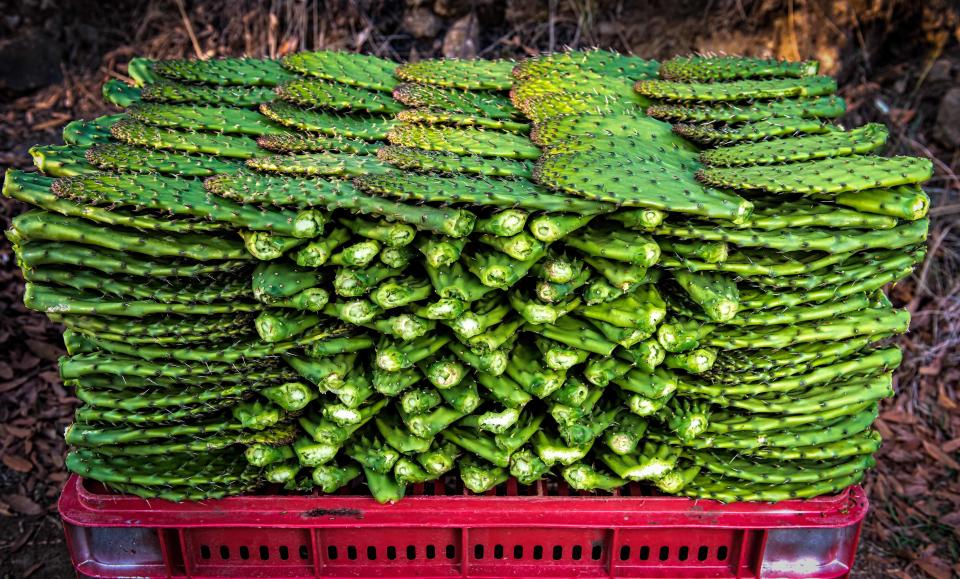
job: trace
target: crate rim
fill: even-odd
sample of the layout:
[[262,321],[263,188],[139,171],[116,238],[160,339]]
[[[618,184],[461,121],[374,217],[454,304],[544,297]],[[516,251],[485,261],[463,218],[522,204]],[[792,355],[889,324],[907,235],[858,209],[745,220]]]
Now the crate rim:
[[467,527],[476,526],[525,527],[636,528],[640,527],[774,529],[797,528],[837,528],[859,523],[866,515],[869,505],[865,490],[858,484],[836,495],[774,503],[749,502],[724,504],[714,500],[664,496],[553,496],[435,495],[409,496],[394,504],[381,505],[368,496],[348,495],[262,495],[229,497],[217,500],[178,503],[97,492],[86,485],[81,477],[70,475],[58,502],[60,517],[68,524],[83,527],[253,527],[294,528],[357,527]]

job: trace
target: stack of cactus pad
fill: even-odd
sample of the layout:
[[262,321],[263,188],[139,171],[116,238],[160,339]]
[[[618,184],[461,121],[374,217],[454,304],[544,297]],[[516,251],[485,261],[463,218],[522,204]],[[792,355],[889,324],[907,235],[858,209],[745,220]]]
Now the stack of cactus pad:
[[603,51],[575,51],[513,61],[432,60],[402,65],[371,56],[320,50],[272,60],[132,61],[128,72],[137,85],[108,81],[103,96],[124,112],[66,126],[63,146],[38,146],[30,150],[41,173],[8,171],[3,194],[35,206],[15,219],[8,233],[27,281],[25,304],[63,324],[68,355],[60,361],[61,375],[83,403],[67,433],[69,469],[126,493],[177,500],[212,498],[264,488],[329,492],[363,481],[378,501],[400,500],[407,486],[457,474],[472,492],[486,492],[513,476],[523,485],[556,476],[578,491],[609,491],[636,481],[658,492],[730,501],[802,498],[839,491],[861,479],[881,441],[871,425],[902,355],[887,339],[908,330],[909,314],[893,308],[881,288],[907,276],[924,255],[928,199],[918,185],[932,174],[927,159],[880,156],[888,134],[880,124],[844,130],[833,122],[846,110],[832,79],[817,74],[817,63],[695,56],[660,63]]

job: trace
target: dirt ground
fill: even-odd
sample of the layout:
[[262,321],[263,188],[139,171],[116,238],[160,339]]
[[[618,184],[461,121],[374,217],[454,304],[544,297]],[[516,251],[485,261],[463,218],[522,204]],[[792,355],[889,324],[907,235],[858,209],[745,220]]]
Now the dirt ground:
[[[597,45],[656,59],[697,51],[820,59],[825,72],[836,75],[849,105],[847,123],[882,122],[891,128],[890,153],[927,156],[935,162],[936,175],[927,188],[934,200],[928,259],[912,277],[890,290],[893,298],[913,313],[911,332],[901,340],[907,356],[897,376],[898,395],[885,403],[878,426],[887,441],[866,484],[872,503],[859,554],[857,577],[960,577],[960,399],[956,390],[960,375],[960,139],[960,6],[947,0],[678,0],[642,2],[595,0],[368,0],[316,2],[309,0],[147,0],[92,1],[0,0],[0,166],[27,167],[31,144],[60,143],[59,131],[72,119],[106,113],[98,88],[106,78],[124,78],[126,62],[133,56],[187,57],[227,55],[276,56],[300,49],[339,48],[410,60],[436,56],[519,58],[546,50]],[[22,282],[8,243],[0,243],[0,577],[66,578],[70,571],[55,510],[56,495],[65,478],[62,434],[77,401],[59,384],[55,359],[64,352],[57,327],[21,306]],[[0,197],[0,227],[23,207]]]

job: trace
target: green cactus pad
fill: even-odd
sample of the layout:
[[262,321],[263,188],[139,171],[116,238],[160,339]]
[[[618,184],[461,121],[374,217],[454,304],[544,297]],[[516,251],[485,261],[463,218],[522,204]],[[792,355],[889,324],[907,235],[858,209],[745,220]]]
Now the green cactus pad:
[[491,92],[477,91],[466,91],[444,88],[432,85],[412,83],[405,83],[396,87],[393,91],[393,98],[409,107],[418,108],[437,109],[445,111],[482,116],[493,119],[509,119],[515,117],[518,113],[509,99],[503,95]]
[[530,127],[527,123],[451,112],[428,109],[409,109],[400,112],[394,117],[399,121],[406,123],[418,123],[448,125],[467,127],[476,127],[484,129],[499,130],[514,133],[529,133]]
[[53,177],[74,176],[97,171],[96,167],[92,166],[85,157],[88,147],[71,145],[32,146],[28,151],[32,158],[35,166],[46,176]]
[[530,133],[530,139],[541,146],[550,147],[572,138],[597,137],[634,137],[655,141],[662,146],[674,145],[692,152],[698,149],[673,133],[670,124],[637,114],[605,115],[584,115],[563,116],[537,124]]
[[267,59],[235,58],[224,58],[208,60],[161,60],[153,63],[152,72],[160,76],[185,82],[225,85],[252,86],[273,86],[290,79],[294,76],[282,67],[279,62]]
[[111,141],[111,129],[116,123],[128,118],[125,114],[102,116],[92,120],[74,120],[67,124],[62,131],[62,136],[65,144],[80,146],[89,146],[96,143],[102,143]]
[[386,137],[392,144],[422,149],[430,151],[444,151],[464,155],[474,155],[534,160],[540,156],[540,150],[525,137],[518,135],[478,129],[425,126],[413,124],[397,124]]
[[863,213],[825,203],[814,203],[803,201],[777,203],[757,207],[749,220],[738,226],[744,228],[768,230],[768,231],[801,227],[816,227],[866,229],[891,229],[897,225],[897,221],[894,217],[870,213]]
[[695,104],[685,103],[657,103],[647,108],[647,114],[654,118],[676,122],[705,122],[712,121],[732,123],[760,121],[775,117],[801,119],[828,119],[841,117],[846,111],[845,100],[836,96],[824,96],[826,97],[802,98],[744,103]]
[[34,269],[42,266],[61,265],[78,267],[87,270],[94,270],[109,274],[125,274],[158,277],[189,277],[212,273],[242,270],[249,267],[249,260],[237,260],[201,262],[174,259],[166,260],[151,260],[134,254],[76,244],[41,241],[31,241],[14,248],[18,258],[18,262],[24,270]]
[[764,484],[742,481],[733,485],[729,479],[712,475],[701,474],[681,490],[680,494],[694,498],[717,500],[726,503],[742,501],[775,502],[793,499],[803,499],[838,493],[844,489],[861,481],[864,475],[863,471],[853,473],[832,479],[827,479],[811,483]]
[[24,297],[24,305],[29,309],[44,313],[139,317],[159,314],[166,315],[195,315],[222,314],[238,312],[255,312],[263,306],[250,302],[228,300],[223,302],[197,303],[168,303],[156,300],[106,296],[98,291],[85,292],[69,288],[27,282]]
[[227,223],[240,228],[269,231],[282,235],[297,237],[312,237],[319,233],[322,223],[318,224],[311,218],[301,219],[298,214],[264,210],[232,203],[210,195],[199,181],[171,178],[148,174],[132,175],[103,174],[63,178],[54,182],[51,189],[58,196],[95,205],[145,208],[166,211],[173,215],[183,215]]
[[213,332],[220,332],[238,335],[252,332],[253,316],[249,314],[179,317],[153,317],[134,320],[104,318],[91,316],[69,315],[57,316],[58,321],[69,328],[83,332],[107,332],[130,338],[161,338],[175,336],[200,336]]
[[544,55],[524,60],[515,66],[512,74],[517,81],[532,79],[556,72],[567,72],[571,73],[590,72],[605,76],[624,77],[630,80],[638,80],[648,78],[654,78],[660,65],[655,61],[598,49],[580,51],[576,50]]
[[20,244],[26,241],[37,240],[76,243],[119,251],[127,251],[157,257],[171,257],[191,259],[199,261],[235,259],[251,259],[240,240],[230,237],[219,237],[206,233],[179,233],[172,235],[163,233],[148,235],[141,231],[101,225],[76,217],[69,217],[43,211],[30,211],[13,218],[8,235],[14,243]]
[[283,129],[256,111],[238,108],[146,103],[141,103],[130,108],[127,112],[130,118],[152,125],[171,128],[214,131],[223,133],[256,136],[283,133]]
[[557,212],[567,211],[588,214],[612,211],[615,207],[604,203],[553,193],[530,182],[521,180],[485,180],[466,175],[446,177],[398,173],[394,174],[365,176],[354,180],[358,187],[376,194],[396,197],[406,201],[421,201],[443,203],[465,203],[478,206],[511,207]]
[[190,103],[200,105],[213,105],[243,107],[255,106],[265,102],[272,102],[277,96],[272,88],[261,86],[207,86],[168,81],[162,81],[145,85],[141,90],[140,95],[144,101],[161,103],[178,104]]
[[734,126],[717,126],[712,123],[690,124],[678,124],[673,127],[674,132],[688,140],[708,146],[714,146],[737,143],[747,141],[759,141],[764,139],[806,134],[818,134],[827,133],[834,130],[833,126],[816,119],[778,117],[765,120],[741,124]]
[[772,140],[707,150],[701,154],[701,159],[705,164],[720,167],[777,164],[870,153],[882,147],[886,143],[888,132],[884,125],[874,123],[849,131],[836,131],[824,134]]
[[394,62],[374,56],[336,51],[321,50],[313,52],[302,52],[289,55],[281,60],[283,66],[298,73],[368,89],[390,92],[399,83],[393,75],[397,66]]
[[241,301],[253,297],[248,276],[242,272],[238,274],[229,272],[221,274],[209,274],[203,278],[192,280],[181,277],[175,280],[163,279],[144,279],[138,276],[129,276],[117,275],[107,278],[98,273],[48,267],[31,271],[26,279],[32,283],[46,285],[58,285],[81,291],[89,291],[94,290],[109,295],[137,300],[153,300],[164,303],[210,303],[237,300]]
[[204,153],[224,157],[246,159],[257,155],[261,151],[254,140],[244,136],[208,134],[204,133],[173,130],[168,128],[150,125],[131,119],[125,119],[114,124],[110,130],[113,137],[123,143],[155,149],[180,151],[187,153]]
[[308,176],[350,176],[373,175],[391,173],[397,171],[394,167],[381,161],[377,157],[370,155],[356,155],[344,153],[306,153],[294,155],[280,155],[259,157],[246,161],[247,166],[258,171],[282,174]]
[[108,143],[91,146],[85,153],[86,160],[98,169],[122,172],[152,172],[189,177],[204,177],[238,170],[242,166],[232,161],[205,154],[190,155],[143,148],[119,143]]
[[371,143],[363,140],[340,137],[324,136],[316,134],[291,132],[283,134],[262,136],[257,138],[257,144],[264,149],[280,153],[336,152],[350,153],[364,155],[373,154],[382,146],[378,143]]
[[[751,203],[737,195],[703,187],[685,171],[661,164],[654,155],[639,158],[628,150],[604,151],[546,156],[538,162],[534,174],[535,180],[547,186],[593,200],[615,203],[629,207],[642,207],[729,220],[738,223],[748,219],[753,208]],[[613,170],[630,178],[609,179]]]
[[[83,218],[89,222],[122,227],[128,227],[146,231],[187,232],[215,231],[227,228],[225,224],[190,218],[173,218],[141,211],[129,211],[108,207],[97,207],[58,197],[50,189],[54,179],[36,174],[9,169],[6,174],[3,187],[3,195],[64,216]],[[46,214],[52,219],[54,214]]]
[[871,249],[894,249],[912,246],[925,240],[929,224],[927,220],[923,219],[885,230],[864,231],[860,230],[849,230],[809,229],[801,228],[767,232],[744,229],[690,225],[686,226],[662,225],[652,231],[657,234],[710,241],[722,241],[743,247],[767,247],[785,251],[809,251],[816,250],[832,253],[841,253]]
[[247,171],[233,175],[223,175],[206,180],[204,186],[213,193],[245,203],[262,203],[284,207],[322,207],[328,210],[345,209],[365,214],[381,216],[412,225],[417,228],[457,237],[467,236],[472,230],[476,217],[468,211],[458,209],[408,205],[365,194],[348,182],[259,175]]
[[867,335],[885,335],[904,333],[909,325],[910,314],[904,310],[880,309],[867,309],[861,311],[844,314],[825,320],[818,320],[790,325],[782,325],[767,327],[743,327],[722,331],[714,331],[704,338],[702,343],[708,346],[728,350],[767,348],[780,348],[813,342],[836,341]]
[[105,102],[121,108],[125,108],[142,100],[142,90],[136,86],[132,86],[118,79],[110,79],[102,85],[101,93]]
[[829,95],[836,92],[837,84],[833,78],[824,76],[760,80],[751,79],[712,83],[690,83],[661,80],[639,80],[634,86],[635,90],[642,95],[650,98],[657,99],[703,102],[718,102],[741,101],[760,99],[777,99]]
[[661,77],[668,80],[690,82],[728,81],[733,80],[767,78],[796,78],[816,75],[820,64],[816,61],[792,61],[734,56],[679,56],[663,62],[660,67],[659,72]]
[[500,158],[473,156],[463,156],[455,153],[427,151],[422,149],[396,146],[387,146],[377,150],[377,158],[403,170],[423,172],[458,173],[474,174],[495,177],[514,177],[528,180],[532,175],[532,166],[529,162]]
[[370,116],[346,116],[303,109],[281,102],[274,102],[261,105],[260,110],[265,116],[282,125],[295,128],[300,130],[317,132],[327,136],[353,138],[367,140],[385,140],[388,132],[396,125],[396,121],[388,117]]
[[916,220],[926,216],[930,206],[930,198],[918,185],[889,188],[871,189],[839,194],[830,198],[834,203],[869,213],[884,215],[907,220]]
[[618,78],[605,77],[591,73],[575,73],[571,74],[555,73],[533,79],[528,79],[514,86],[510,93],[511,99],[515,106],[540,97],[565,93],[582,94],[592,94],[606,101],[611,102],[621,100],[634,101],[647,100],[633,92],[629,82]]
[[782,165],[720,168],[710,167],[699,170],[696,178],[709,185],[746,190],[760,190],[775,193],[806,193],[835,194],[877,188],[920,183],[930,178],[933,173],[933,164],[929,159],[903,156],[895,157],[850,156]]
[[371,113],[394,114],[404,109],[403,105],[382,92],[360,88],[340,83],[309,79],[299,79],[282,84],[275,89],[278,96],[285,101],[309,108],[318,108],[337,111],[353,111]]
[[432,59],[398,66],[395,72],[397,77],[404,81],[469,90],[509,90],[513,84],[512,71],[515,63],[503,60]]
[[638,112],[648,103],[638,97],[624,98],[617,98],[606,95],[598,95],[592,92],[564,91],[543,94],[529,97],[516,103],[517,108],[524,112],[525,116],[535,123],[542,123],[551,119],[579,115],[615,115],[632,114]]

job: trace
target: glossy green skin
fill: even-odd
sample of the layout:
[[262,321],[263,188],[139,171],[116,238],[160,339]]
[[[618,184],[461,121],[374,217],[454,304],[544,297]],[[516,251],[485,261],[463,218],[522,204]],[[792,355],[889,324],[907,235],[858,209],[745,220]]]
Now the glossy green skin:
[[674,278],[687,294],[707,315],[712,321],[720,323],[733,319],[737,315],[740,305],[740,294],[736,283],[733,278],[713,273],[694,273],[684,270],[676,270],[674,274]]
[[628,114],[604,115],[600,114],[587,114],[563,116],[536,124],[530,135],[531,140],[539,145],[550,148],[572,139],[593,135],[603,135],[609,137],[638,137],[646,141],[655,140],[671,147],[676,147],[696,153],[696,148],[673,134],[670,124],[642,115],[635,111]]
[[[734,136],[728,140],[737,140],[736,135],[754,133],[759,127],[770,126],[765,121],[772,121],[776,124],[800,123],[804,126],[819,127],[822,120],[841,117],[846,111],[846,103],[841,97],[833,96],[804,98],[764,101],[752,103],[660,103],[650,106],[647,110],[647,114],[656,119],[681,123],[707,123],[712,122],[735,123],[758,123],[757,127],[734,128],[722,126],[718,128],[704,125],[721,134],[729,130]],[[835,129],[828,125],[812,132],[827,132]],[[794,131],[782,131],[767,136],[786,136]]]
[[584,50],[569,50],[540,55],[523,60],[514,67],[512,74],[517,81],[538,77],[550,72],[572,72],[587,71],[601,75],[624,76],[631,80],[655,77],[660,64],[653,60],[646,60],[636,56],[619,54],[611,51],[598,49],[588,49]]
[[837,84],[834,79],[824,76],[809,76],[800,78],[764,79],[749,79],[710,83],[682,82],[663,80],[640,80],[634,85],[635,90],[644,96],[655,99],[702,102],[748,101],[755,99],[775,99],[831,95],[836,92]]
[[903,310],[895,310],[888,308],[877,308],[836,316],[825,321],[821,320],[784,326],[775,326],[768,328],[742,328],[720,331],[714,330],[702,340],[702,344],[722,349],[767,348],[787,347],[806,343],[839,340],[866,335],[886,335],[905,332],[909,324],[910,314]]
[[[138,95],[143,101],[176,104],[188,103],[200,105],[213,105],[243,107],[249,107],[273,101],[277,96],[271,86],[210,86],[190,84],[164,80],[158,82],[147,84],[139,91]],[[128,98],[122,107],[128,107],[135,103]]]
[[360,468],[354,465],[340,466],[333,464],[328,464],[314,468],[311,477],[312,482],[324,493],[331,494],[350,483],[354,479],[358,477],[361,473]]
[[319,317],[311,313],[292,312],[285,310],[267,310],[260,313],[254,322],[261,339],[267,342],[279,342],[293,338],[315,326],[320,322]]
[[777,78],[802,77],[815,75],[820,67],[817,61],[792,61],[734,56],[677,56],[660,64],[659,72],[661,77],[669,80],[680,81],[724,81],[757,78]]
[[494,119],[511,119],[518,113],[508,98],[495,92],[477,91],[467,91],[444,88],[434,85],[418,83],[404,83],[396,87],[392,94],[394,99],[410,107],[434,109],[459,113],[474,114]]
[[696,174],[699,180],[713,186],[747,190],[758,190],[776,193],[836,194],[855,191],[920,183],[930,178],[934,172],[931,160],[914,157],[893,157],[849,156],[794,163],[785,165],[709,168],[702,169]]
[[7,235],[12,243],[19,244],[31,240],[73,243],[119,251],[126,251],[154,257],[186,258],[201,261],[251,259],[238,239],[214,236],[210,234],[182,233],[175,235],[161,232],[149,235],[129,229],[109,228],[81,219],[39,211],[32,211],[16,216]]
[[323,275],[313,270],[299,267],[287,261],[278,261],[276,262],[259,264],[253,274],[253,291],[258,300],[268,304],[278,300],[288,298],[305,290],[319,286],[324,280]]
[[437,125],[422,125],[410,123],[401,123],[392,128],[386,137],[391,144],[422,149],[429,151],[443,151],[463,155],[478,155],[486,157],[502,157],[521,160],[536,160],[540,155],[540,149],[529,142],[525,136],[521,135],[463,127],[449,127]]
[[[749,220],[737,226],[749,229],[759,229],[767,231],[804,227],[821,227],[847,229],[891,229],[899,223],[894,217],[849,209],[811,200],[812,201],[781,202],[771,206],[765,206],[756,210]],[[701,255],[705,261],[711,261]]]
[[293,77],[291,73],[283,69],[278,61],[266,59],[238,58],[223,58],[207,60],[160,60],[152,63],[151,72],[155,75],[186,82],[243,86],[273,86]]
[[91,164],[103,170],[126,172],[152,172],[189,177],[205,177],[217,174],[233,172],[240,168],[239,163],[209,155],[191,155],[138,147],[117,143],[106,143],[92,146],[85,153],[86,160]]
[[88,147],[82,146],[64,145],[62,146],[34,146],[29,149],[29,153],[33,159],[34,165],[45,175],[49,177],[68,177],[96,172],[97,168],[90,164],[85,157]]
[[625,485],[628,481],[619,477],[602,472],[591,466],[583,463],[578,463],[565,467],[562,471],[562,476],[573,489],[580,490],[601,490],[610,491]]
[[917,186],[902,186],[901,187],[872,189],[847,193],[841,193],[832,198],[833,202],[845,206],[869,213],[884,215],[907,220],[916,220],[925,217],[929,210],[930,200],[926,193]]
[[549,472],[550,467],[531,451],[528,449],[523,449],[513,454],[510,458],[510,475],[516,478],[520,484],[529,485],[533,484]]
[[397,66],[395,73],[401,80],[445,87],[469,90],[509,90],[513,82],[511,74],[515,63],[504,60],[452,59],[431,59]]
[[836,131],[820,135],[812,135],[709,149],[701,154],[701,159],[705,164],[722,167],[776,164],[845,156],[866,154],[883,147],[887,140],[888,132],[885,125],[874,123],[848,131]]
[[560,212],[566,211],[590,214],[611,211],[615,208],[610,205],[556,194],[523,180],[482,180],[464,175],[442,176],[395,173],[383,175],[370,175],[357,178],[354,182],[362,189],[377,194],[395,197],[404,201],[447,203],[464,203],[472,205]]
[[311,153],[289,154],[257,157],[247,161],[246,166],[259,172],[273,173],[283,175],[294,175],[303,177],[318,176],[326,176],[349,177],[371,174],[393,173],[393,168],[379,161],[371,155],[357,155],[346,153],[319,152]]
[[[763,111],[756,115],[758,120],[731,126],[722,125],[718,127],[712,122],[707,121],[699,124],[678,124],[674,126],[674,132],[691,141],[709,146],[728,144],[749,141],[759,141],[764,139],[788,136],[796,134],[822,134],[833,130],[833,126],[818,117],[809,118],[799,117],[770,117]],[[841,116],[845,109],[841,108],[836,116]]]
[[406,123],[420,123],[432,125],[448,125],[456,127],[474,128],[498,131],[502,131],[506,133],[525,134],[530,131],[530,125],[524,122],[506,120],[453,112],[428,109],[408,109],[397,113],[395,118],[399,121]]
[[104,294],[104,301],[109,302],[114,298],[134,300],[151,300],[162,303],[203,304],[235,301],[239,303],[248,302],[253,298],[246,272],[219,274],[213,274],[204,279],[198,280],[182,277],[170,280],[156,279],[144,279],[138,276],[118,275],[108,279],[96,272],[59,268],[45,267],[26,272],[25,279],[35,285],[60,286],[81,292],[100,292]]
[[135,86],[132,86],[118,79],[110,79],[103,84],[101,91],[101,95],[104,101],[119,108],[125,108],[140,101],[141,99],[141,89]]
[[325,220],[321,214],[295,213],[275,210],[268,211],[237,204],[209,194],[199,182],[146,174],[134,175],[95,174],[57,179],[50,188],[57,196],[93,205],[104,205],[141,208],[169,212],[173,215],[191,217],[230,224],[238,228],[269,231],[279,235],[310,238],[320,233]]
[[[639,207],[730,220],[738,223],[748,219],[753,208],[751,203],[737,195],[705,187],[697,182],[691,170],[673,170],[668,183],[662,178],[665,170],[658,157],[637,156],[631,153],[629,145],[605,150],[591,150],[546,156],[539,161],[534,173],[534,179],[543,185],[593,200],[620,204],[629,207]],[[631,171],[632,180],[609,181],[609,173],[614,170]]]
[[273,152],[284,153],[333,152],[351,153],[361,155],[371,155],[377,152],[381,145],[375,142],[371,143],[363,140],[290,131],[284,134],[266,135],[257,138],[257,144],[262,148]]
[[212,453],[207,457],[190,460],[187,454],[159,457],[147,463],[124,457],[105,456],[90,450],[78,449],[67,455],[67,468],[85,477],[107,483],[132,484],[161,493],[164,488],[192,488],[194,493],[219,490],[225,494],[232,494],[246,490],[260,482],[260,469],[247,464],[241,453],[230,451]]
[[275,123],[291,129],[319,133],[325,136],[372,141],[381,141],[386,139],[389,131],[398,124],[391,117],[374,116],[368,117],[352,116],[300,108],[283,102],[263,103],[259,109],[261,114]]
[[126,114],[103,115],[91,120],[75,120],[65,125],[62,134],[65,145],[88,146],[98,143],[103,143],[111,141],[111,126],[127,118]]
[[133,228],[146,231],[178,233],[218,231],[226,228],[226,224],[190,218],[171,218],[153,214],[106,207],[99,207],[59,197],[51,191],[51,186],[55,180],[35,173],[27,173],[11,169],[6,172],[2,194],[53,213],[39,212],[30,212],[36,215],[43,213],[51,216],[45,219],[55,219],[54,213],[71,218],[84,218],[80,222],[91,224],[89,222],[117,227]]
[[13,246],[20,266],[28,276],[30,270],[46,266],[70,266],[117,275],[123,274],[150,277],[191,277],[203,275],[247,270],[250,266],[249,260],[237,260],[202,262],[175,259],[151,259],[135,254],[72,243],[65,243],[46,241],[29,241],[21,245]]
[[129,117],[138,121],[156,126],[182,129],[215,131],[227,134],[249,135],[254,136],[273,134],[281,134],[285,131],[278,125],[272,122],[258,112],[246,109],[214,106],[202,106],[147,103],[141,103],[129,109],[127,113]]
[[405,109],[402,105],[380,91],[364,89],[344,84],[311,79],[300,78],[280,85],[276,88],[276,93],[282,100],[308,108],[319,108],[328,110],[370,113],[395,114]]
[[826,229],[802,228],[773,232],[726,228],[722,227],[678,226],[667,225],[658,227],[654,232],[675,237],[713,241],[723,241],[743,247],[767,247],[783,251],[804,251],[817,250],[835,254],[853,251],[861,251],[871,249],[897,249],[921,243],[926,237],[929,222],[925,219],[899,225],[893,229],[868,231],[850,230],[833,231]]
[[179,130],[147,124],[131,118],[126,118],[117,122],[110,127],[110,134],[118,141],[131,145],[161,150],[170,150],[186,153],[201,153],[236,159],[249,159],[263,152],[252,138],[242,135],[225,135],[194,132],[186,130]]
[[602,114],[615,115],[632,114],[649,104],[649,100],[638,95],[620,96],[613,96],[605,94],[599,94],[592,90],[576,91],[553,92],[532,96],[520,101],[515,100],[515,104],[530,121],[537,124],[565,116],[588,114]]
[[532,168],[530,162],[491,157],[469,156],[443,151],[428,151],[418,148],[398,146],[384,146],[377,151],[377,157],[382,160],[404,170],[422,172],[459,173],[475,174],[493,177],[512,177],[528,179],[532,176]]
[[207,190],[227,198],[246,203],[266,203],[279,206],[310,207],[321,207],[327,210],[346,209],[365,214],[380,216],[409,224],[420,229],[462,238],[472,231],[476,218],[473,213],[461,209],[406,205],[371,195],[367,195],[347,182],[297,179],[287,177],[261,176],[242,172],[234,175],[224,175],[208,179],[204,184]]
[[564,243],[589,255],[620,261],[649,268],[658,261],[660,256],[660,248],[653,239],[645,236],[623,231],[607,231],[591,228],[580,230],[564,238]]
[[[631,83],[627,80],[613,76],[607,76],[584,70],[577,71],[549,71],[535,77],[528,77],[511,88],[510,97],[515,106],[521,110],[535,122],[540,122],[541,111],[531,110],[541,107],[545,101],[557,97],[574,106],[577,98],[588,101],[592,104],[620,104],[626,102],[634,104],[647,104],[647,100],[640,97],[631,89]],[[570,114],[591,112],[596,114],[598,110],[580,109],[575,108]]]
[[771,485],[747,483],[731,486],[726,480],[722,482],[713,477],[700,475],[682,490],[681,494],[691,497],[715,499],[726,503],[744,501],[778,502],[784,500],[809,498],[821,495],[834,494],[862,480],[864,472],[857,472],[852,474],[814,483],[802,483]]
[[299,52],[288,55],[281,59],[282,65],[288,69],[309,76],[313,76],[354,86],[388,92],[392,90],[398,83],[394,75],[397,65],[391,61],[374,56],[337,51],[321,50],[310,52]]

